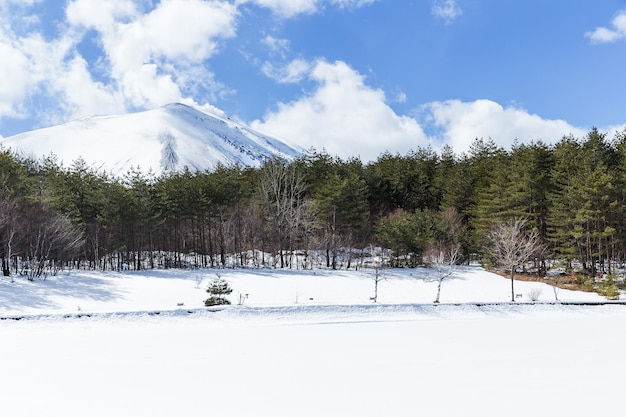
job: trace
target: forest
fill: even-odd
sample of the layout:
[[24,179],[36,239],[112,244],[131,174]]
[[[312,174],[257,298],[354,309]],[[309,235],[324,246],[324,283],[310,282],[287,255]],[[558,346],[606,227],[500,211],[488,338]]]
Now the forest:
[[489,234],[497,223],[521,218],[526,232],[535,234],[544,245],[532,258],[538,272],[545,272],[546,260],[557,260],[567,268],[576,263],[587,277],[612,272],[626,260],[626,131],[609,138],[594,128],[583,138],[567,136],[551,146],[538,140],[528,144],[515,143],[509,150],[497,147],[492,139],[475,139],[467,153],[457,154],[448,146],[437,152],[429,148],[414,150],[405,155],[385,153],[366,165],[356,158],[345,160],[314,150],[291,162],[274,159],[266,161],[259,169],[225,165],[209,172],[185,172],[156,175],[133,169],[120,178],[91,170],[81,159],[64,168],[53,154],[42,160],[22,159],[5,150],[0,151],[0,259],[4,276],[25,275],[32,279],[66,268],[85,268],[103,270],[162,268],[262,266],[281,268],[358,268],[374,248],[384,248],[389,265],[410,267],[424,264],[429,249],[452,241],[459,249],[458,263],[474,260],[490,263]]

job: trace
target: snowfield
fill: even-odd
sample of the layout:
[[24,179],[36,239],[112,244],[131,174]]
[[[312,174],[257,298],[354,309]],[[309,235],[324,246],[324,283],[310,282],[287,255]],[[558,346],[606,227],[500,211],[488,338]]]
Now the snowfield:
[[[234,292],[228,297],[233,304],[239,304],[240,296],[246,297],[243,304],[248,307],[266,307],[308,305],[333,306],[373,304],[370,298],[374,296],[374,270],[362,269],[358,271],[249,269],[199,269],[195,270],[151,270],[132,272],[62,272],[56,276],[33,282],[18,277],[13,284],[6,278],[0,278],[0,315],[43,314],[87,312],[125,312],[155,310],[174,310],[181,306],[187,309],[202,307],[208,295],[205,291],[210,281],[220,276],[230,284]],[[511,300],[510,280],[487,272],[478,267],[466,267],[459,270],[454,277],[443,280],[441,303],[506,302]],[[430,304],[436,297],[436,284],[432,270],[425,268],[409,269],[384,269],[378,291],[378,304]],[[545,283],[515,281],[515,293],[523,295],[518,301],[530,301],[530,292],[540,290],[539,301],[555,301],[553,288]],[[596,293],[576,292],[561,289],[557,294],[560,301],[603,301]]]
[[[544,283],[516,281],[516,292],[523,295],[519,303],[510,303],[510,280],[470,266],[443,283],[440,306],[431,304],[437,290],[430,269],[385,270],[385,280],[379,282],[378,304],[371,303],[375,285],[372,271],[286,271],[243,269],[237,270],[147,271],[122,273],[67,273],[38,282],[0,280],[0,409],[3,415],[20,416],[414,416],[556,416],[619,415],[626,367],[621,357],[625,338],[626,305],[555,305],[553,289]],[[234,305],[221,309],[203,307],[207,285],[218,273],[235,291],[228,297]],[[561,301],[603,301],[595,294],[561,290],[558,295]],[[527,302],[534,289],[542,292],[538,303]]]

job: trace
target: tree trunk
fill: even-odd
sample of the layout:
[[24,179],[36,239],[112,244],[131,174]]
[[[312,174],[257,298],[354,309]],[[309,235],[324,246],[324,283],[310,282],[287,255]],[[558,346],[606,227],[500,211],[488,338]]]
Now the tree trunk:
[[438,281],[437,293],[436,298],[434,302],[438,304],[440,301],[440,292],[442,284],[443,279],[441,277]]
[[512,302],[515,302],[515,298],[514,283],[514,276],[515,266],[512,266],[511,269],[511,286],[512,298]]

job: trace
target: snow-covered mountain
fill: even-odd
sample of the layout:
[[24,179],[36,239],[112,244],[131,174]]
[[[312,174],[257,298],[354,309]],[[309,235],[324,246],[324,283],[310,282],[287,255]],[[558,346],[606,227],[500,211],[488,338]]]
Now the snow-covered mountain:
[[277,139],[259,133],[229,119],[205,113],[186,105],[175,103],[148,111],[112,116],[96,116],[73,121],[60,125],[32,131],[1,139],[0,146],[13,151],[20,156],[39,158],[54,154],[63,165],[68,166],[80,158],[93,168],[117,175],[125,173],[132,167],[139,168],[145,173],[151,170],[157,174],[165,172],[182,170],[186,167],[192,171],[211,170],[219,164],[225,165],[258,166],[266,159],[275,156],[290,159],[301,154],[301,150],[289,146]]

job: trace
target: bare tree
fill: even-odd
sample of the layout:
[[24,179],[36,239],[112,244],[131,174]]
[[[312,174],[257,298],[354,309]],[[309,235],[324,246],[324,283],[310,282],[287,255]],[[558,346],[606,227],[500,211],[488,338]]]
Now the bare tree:
[[512,301],[515,302],[514,280],[514,276],[516,268],[531,260],[538,252],[543,251],[545,247],[536,231],[527,232],[526,227],[527,219],[517,218],[508,222],[495,224],[488,236],[491,243],[493,261],[498,265],[502,266],[506,270],[510,271],[511,285],[511,293]]
[[66,216],[52,212],[43,205],[34,204],[27,208],[27,216],[21,231],[24,248],[24,265],[27,269],[26,273],[29,280],[40,277],[46,269],[55,272],[55,261],[67,260],[78,254],[79,250],[83,247],[84,242],[82,233],[74,226]]
[[278,247],[281,268],[285,267],[284,249],[293,250],[302,222],[307,217],[304,213],[311,205],[305,203],[304,195],[305,181],[295,165],[289,165],[278,159],[274,159],[267,162],[263,167],[264,174],[262,179],[260,188],[264,211],[270,222]]
[[382,273],[382,269],[383,269],[382,265],[376,264],[378,265],[374,265],[374,295],[371,299],[374,303],[378,302],[378,283],[384,279],[385,279]]
[[561,287],[565,282],[567,278],[565,275],[556,275],[551,278],[552,283],[552,287],[555,299],[555,301],[559,301],[558,297]]
[[432,241],[428,244],[423,256],[424,262],[435,269],[438,283],[437,288],[437,294],[434,303],[440,303],[440,298],[441,288],[443,280],[453,275],[456,271],[462,255],[462,248],[460,242],[462,236],[466,229],[463,223],[461,215],[453,208],[448,208],[439,213],[438,226],[439,235],[437,240]]
[[13,249],[13,244],[16,233],[17,221],[16,223],[17,209],[17,205],[15,201],[6,198],[0,201],[0,242],[3,246],[0,250],[0,256],[2,264],[2,271],[4,276],[10,276],[10,266]]
[[436,270],[438,286],[437,287],[437,294],[434,303],[439,303],[442,283],[444,279],[452,276],[458,268],[458,263],[461,257],[461,245],[457,243],[436,242],[429,244],[424,254],[424,262]]
[[385,278],[382,272],[383,266],[382,268],[382,263],[378,262],[374,262],[373,267],[374,273],[373,278],[375,286],[374,287],[374,296],[370,299],[375,303],[377,303],[378,295],[378,290],[379,282],[385,279]]

